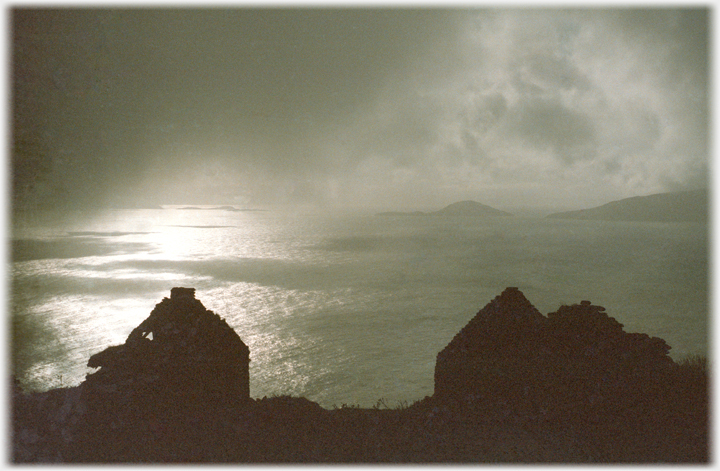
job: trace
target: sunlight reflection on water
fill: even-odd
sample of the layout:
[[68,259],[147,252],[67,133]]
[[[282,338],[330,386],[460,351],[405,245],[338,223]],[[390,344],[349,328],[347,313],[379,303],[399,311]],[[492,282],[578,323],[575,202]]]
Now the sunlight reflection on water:
[[677,357],[707,349],[707,242],[699,227],[684,225],[620,224],[534,220],[456,222],[412,218],[400,220],[368,217],[332,218],[199,210],[137,210],[109,212],[89,222],[59,221],[52,227],[20,227],[13,236],[26,239],[22,260],[13,263],[12,311],[20,335],[13,355],[26,386],[41,389],[83,381],[88,357],[110,345],[120,344],[174,286],[196,287],[196,298],[231,324],[251,350],[251,396],[286,394],[304,396],[325,406],[356,403],[368,406],[385,397],[390,405],[432,394],[435,356],[476,312],[508,286],[518,286],[543,314],[563,304],[589,299],[606,307],[630,331],[644,332],[667,339]]

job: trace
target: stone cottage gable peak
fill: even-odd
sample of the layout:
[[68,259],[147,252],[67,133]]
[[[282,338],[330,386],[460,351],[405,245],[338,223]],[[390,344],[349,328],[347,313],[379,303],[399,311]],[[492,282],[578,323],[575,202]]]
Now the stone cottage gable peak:
[[531,325],[536,325],[544,321],[545,317],[536,309],[518,288],[511,287],[505,289],[500,295],[496,297],[482,309],[475,316],[466,327],[486,325],[489,323],[497,323],[504,324],[517,323]]
[[511,334],[519,329],[537,329],[547,320],[530,302],[517,287],[509,287],[479,311],[445,348],[441,354],[456,350],[465,350],[475,343],[487,340],[492,340],[496,334]]

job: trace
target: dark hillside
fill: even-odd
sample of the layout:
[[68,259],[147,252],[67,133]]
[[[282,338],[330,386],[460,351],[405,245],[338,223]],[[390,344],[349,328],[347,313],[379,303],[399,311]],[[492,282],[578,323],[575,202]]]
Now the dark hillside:
[[672,222],[705,222],[709,219],[708,206],[709,195],[707,190],[697,190],[688,192],[666,193],[633,197],[612,202],[598,207],[574,211],[550,214],[549,218],[623,221]]

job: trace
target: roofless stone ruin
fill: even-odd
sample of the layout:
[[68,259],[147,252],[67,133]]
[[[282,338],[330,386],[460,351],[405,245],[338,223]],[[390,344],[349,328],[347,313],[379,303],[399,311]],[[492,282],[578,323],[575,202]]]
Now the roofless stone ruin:
[[564,306],[545,317],[529,302],[517,287],[509,287],[477,313],[470,321],[437,356],[435,375],[435,399],[455,401],[459,400],[499,404],[514,408],[563,407],[569,404],[606,405],[619,401],[629,402],[642,400],[642,396],[661,386],[658,382],[664,372],[675,365],[668,353],[670,348],[664,340],[643,334],[624,332],[623,325],[605,313],[605,308],[584,300],[579,304]]
[[130,397],[138,399],[142,403],[154,404],[161,399],[171,404],[173,400],[205,402],[230,405],[249,400],[249,350],[234,330],[220,316],[205,308],[199,300],[195,299],[195,288],[172,287],[170,298],[165,298],[154,308],[149,317],[132,331],[123,345],[113,346],[89,358],[88,366],[101,369],[88,375],[85,383],[89,394],[103,396],[116,393],[123,397],[123,402]]

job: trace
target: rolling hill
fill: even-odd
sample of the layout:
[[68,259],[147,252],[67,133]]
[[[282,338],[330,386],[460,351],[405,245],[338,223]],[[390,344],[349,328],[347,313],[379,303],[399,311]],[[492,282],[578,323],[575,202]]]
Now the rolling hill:
[[546,217],[550,218],[620,221],[673,222],[707,222],[709,216],[708,209],[709,194],[707,189],[691,191],[655,194],[646,196],[638,196],[615,201],[593,208],[555,213]]
[[512,216],[512,214],[499,210],[477,202],[470,200],[453,203],[445,207],[440,210],[426,213],[421,211],[407,212],[385,212],[376,214],[379,216],[432,216],[475,217],[483,217]]

